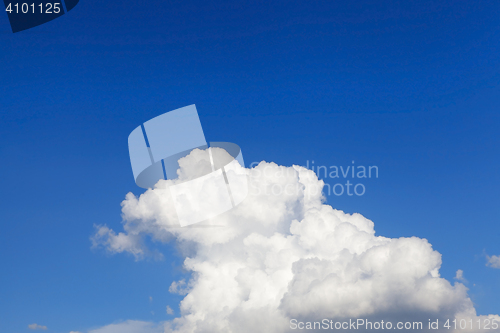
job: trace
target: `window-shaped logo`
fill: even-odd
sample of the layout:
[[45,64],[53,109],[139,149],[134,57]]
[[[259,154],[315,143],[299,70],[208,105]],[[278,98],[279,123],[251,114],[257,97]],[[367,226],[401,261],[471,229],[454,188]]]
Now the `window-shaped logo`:
[[[133,174],[137,185],[143,188],[153,188],[160,179],[169,179],[174,181],[168,188],[172,197],[179,223],[183,227],[210,219],[234,208],[244,200],[248,193],[248,186],[247,175],[240,147],[234,143],[226,142],[213,142],[207,143],[195,105],[191,105],[161,115],[147,121],[133,130],[128,139],[128,143]],[[186,164],[182,166],[196,172],[186,179],[180,179],[181,160],[196,150],[199,158],[196,164]],[[202,164],[207,167],[201,169]]]
[[5,7],[13,33],[32,28],[50,21],[63,15],[72,9],[78,4],[79,0],[29,0],[4,0]]

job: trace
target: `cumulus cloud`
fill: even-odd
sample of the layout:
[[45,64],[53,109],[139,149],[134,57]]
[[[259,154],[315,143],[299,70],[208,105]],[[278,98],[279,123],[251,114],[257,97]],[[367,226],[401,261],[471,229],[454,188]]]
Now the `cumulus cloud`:
[[[219,216],[191,227],[180,228],[168,188],[179,180],[160,180],[156,186],[137,197],[129,192],[122,204],[124,231],[117,234],[105,226],[98,226],[94,238],[95,246],[103,246],[113,253],[128,252],[140,259],[146,252],[142,240],[145,236],[160,241],[176,240],[185,257],[184,267],[193,274],[190,279],[171,282],[169,292],[186,295],[180,303],[180,316],[165,324],[165,332],[262,332],[277,333],[291,331],[291,320],[306,322],[328,319],[334,322],[359,318],[375,321],[422,321],[427,329],[428,319],[443,321],[466,318],[483,319],[487,317],[478,317],[464,285],[458,281],[453,284],[440,276],[441,256],[426,239],[414,237],[389,238],[376,235],[373,222],[359,214],[349,214],[325,204],[322,192],[323,182],[311,171],[299,166],[285,167],[272,163],[262,162],[253,169],[240,168],[237,172],[247,174],[249,181],[249,196],[237,207]],[[198,175],[208,157],[205,151],[196,150],[179,161],[182,169],[179,173],[184,180]],[[492,314],[489,318],[500,321],[500,317]]]
[[166,312],[168,315],[172,315],[174,313],[172,308],[169,308],[171,307],[167,305],[166,308]]
[[35,323],[28,325],[28,328],[32,330],[47,330],[47,326],[39,325]]
[[500,269],[500,255],[495,255],[491,256],[487,256],[487,266],[494,268]]

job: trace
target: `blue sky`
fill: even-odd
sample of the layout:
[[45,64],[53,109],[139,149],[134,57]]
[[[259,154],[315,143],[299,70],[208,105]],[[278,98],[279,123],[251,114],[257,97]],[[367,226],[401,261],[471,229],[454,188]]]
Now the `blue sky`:
[[[155,245],[166,255],[163,261],[148,260],[137,262],[130,255],[110,255],[89,248],[94,223],[120,229],[120,203],[128,192],[142,194],[143,190],[135,185],[128,156],[127,136],[136,126],[162,113],[196,103],[207,141],[228,141],[241,145],[246,163],[265,160],[288,166],[313,161],[324,166],[378,165],[379,178],[367,180],[364,196],[328,196],[328,204],[350,213],[358,212],[374,221],[377,234],[389,237],[414,236],[425,238],[443,255],[442,276],[452,281],[456,271],[462,269],[478,314],[497,313],[500,308],[500,270],[486,267],[486,255],[500,255],[499,234],[500,94],[500,3],[469,1],[371,1],[316,3],[292,1],[224,2],[172,1],[111,1],[95,3],[83,0],[71,12],[49,23],[12,35],[6,13],[0,20],[1,135],[0,332],[25,332],[32,323],[44,324],[53,332],[83,331],[125,319],[160,321],[173,318],[164,312],[167,304],[177,313],[181,296],[168,294],[169,282],[188,276],[173,245]],[[327,179],[333,186],[338,180]]]

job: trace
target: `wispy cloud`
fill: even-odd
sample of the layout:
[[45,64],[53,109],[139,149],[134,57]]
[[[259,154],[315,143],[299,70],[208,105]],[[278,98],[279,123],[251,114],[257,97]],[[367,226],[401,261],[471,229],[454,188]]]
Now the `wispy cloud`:
[[120,322],[121,323],[112,324],[93,330],[89,331],[89,333],[164,333],[164,329],[162,324],[157,324],[149,322],[131,320]]
[[32,330],[47,330],[47,326],[39,325],[35,323],[28,325],[28,328]]
[[458,271],[457,269],[456,276],[454,278],[455,280],[466,283],[468,281],[464,278],[464,274],[463,270],[459,269]]

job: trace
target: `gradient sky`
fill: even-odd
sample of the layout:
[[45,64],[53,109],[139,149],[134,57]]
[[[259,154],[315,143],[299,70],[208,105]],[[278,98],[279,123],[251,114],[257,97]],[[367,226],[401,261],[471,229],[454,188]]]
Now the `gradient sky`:
[[[389,237],[414,236],[425,238],[443,255],[442,276],[453,282],[456,270],[462,269],[479,315],[500,311],[500,270],[486,266],[486,255],[499,255],[500,177],[497,169],[500,163],[500,2],[454,1],[341,1],[330,2],[290,1],[119,1],[94,2],[82,0],[71,12],[51,22],[20,33],[11,33],[6,13],[0,17],[0,103],[0,182],[0,332],[27,332],[29,323],[45,324],[51,332],[83,331],[125,319],[161,321],[173,318],[164,311],[168,304],[178,316],[180,296],[168,293],[170,283],[187,275],[173,246],[157,245],[166,259],[135,262],[131,255],[110,255],[90,248],[94,224],[104,224],[120,230],[120,203],[128,192],[142,194],[143,190],[135,185],[128,155],[127,136],[135,127],[161,113],[195,103],[208,141],[228,141],[240,144],[247,164],[264,160],[290,166],[312,164],[330,166],[377,165],[380,177],[365,181],[365,196],[328,196],[328,204],[350,213],[358,212],[374,221],[377,234]],[[332,186],[340,180],[326,179]]]

